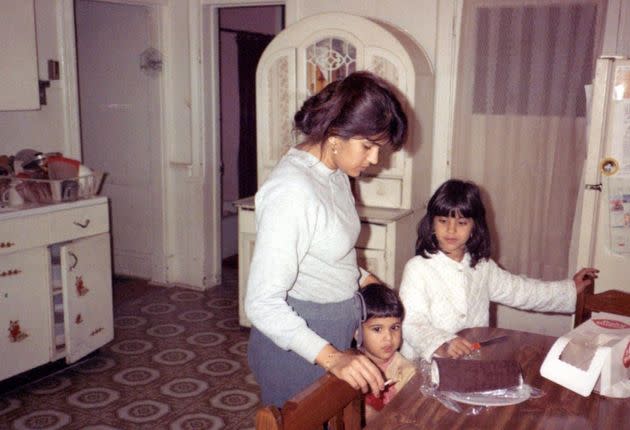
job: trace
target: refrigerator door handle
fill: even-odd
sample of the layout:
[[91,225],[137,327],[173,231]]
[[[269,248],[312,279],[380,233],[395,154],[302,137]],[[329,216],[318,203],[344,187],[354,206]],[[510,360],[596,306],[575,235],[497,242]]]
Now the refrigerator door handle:
[[599,184],[585,184],[585,189],[588,190],[602,191],[602,183],[597,183]]

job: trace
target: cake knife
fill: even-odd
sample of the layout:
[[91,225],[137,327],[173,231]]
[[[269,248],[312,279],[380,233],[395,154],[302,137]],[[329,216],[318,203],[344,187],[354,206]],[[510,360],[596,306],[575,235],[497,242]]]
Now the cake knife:
[[472,350],[477,350],[484,346],[488,346],[489,345],[507,340],[508,336],[506,335],[502,335],[504,336],[500,336],[493,338],[488,339],[484,341],[478,342],[472,344]]

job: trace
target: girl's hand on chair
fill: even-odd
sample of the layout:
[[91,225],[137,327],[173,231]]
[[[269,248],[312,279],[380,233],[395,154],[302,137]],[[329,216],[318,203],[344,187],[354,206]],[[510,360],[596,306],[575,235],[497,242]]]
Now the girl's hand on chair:
[[330,373],[347,382],[355,389],[359,389],[364,393],[371,391],[376,397],[380,397],[380,393],[384,388],[384,381],[383,376],[380,370],[369,358],[362,354],[355,353],[351,351],[340,352],[335,349],[328,344],[320,354],[324,354],[323,360],[316,361]]
[[459,358],[469,354],[473,351],[473,347],[472,343],[467,340],[459,336],[455,338],[448,341],[443,344],[436,350],[436,354],[442,357]]
[[573,278],[574,283],[576,288],[577,294],[580,294],[592,281],[598,277],[599,270],[594,268],[583,268],[575,274]]

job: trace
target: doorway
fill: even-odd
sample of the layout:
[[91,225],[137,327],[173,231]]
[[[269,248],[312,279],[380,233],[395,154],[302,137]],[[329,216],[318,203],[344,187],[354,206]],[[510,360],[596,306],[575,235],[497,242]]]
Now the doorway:
[[101,194],[110,198],[113,268],[115,274],[155,280],[158,269],[163,238],[159,218],[163,205],[161,187],[162,180],[160,101],[161,73],[159,14],[159,8],[148,3],[144,4],[93,0],[76,0],[75,8],[77,60],[82,151],[85,164],[106,174]]
[[[256,78],[256,65],[264,49],[274,36],[284,28],[284,6],[280,5],[267,6],[223,7],[218,9],[219,77],[220,100],[219,104],[220,114],[221,200],[221,259],[227,264],[235,264],[238,251],[238,239],[237,212],[233,202],[241,198],[252,196],[257,189],[256,158],[255,86]],[[212,9],[206,8],[203,14],[209,14]]]

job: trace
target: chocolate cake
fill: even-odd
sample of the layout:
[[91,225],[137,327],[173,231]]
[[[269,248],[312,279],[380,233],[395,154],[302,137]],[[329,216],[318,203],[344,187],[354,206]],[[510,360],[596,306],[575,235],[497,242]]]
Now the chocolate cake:
[[475,392],[509,388],[520,385],[521,381],[521,372],[519,364],[513,360],[498,360],[492,361],[468,360],[445,358],[434,358],[432,366],[432,380],[437,384],[437,388],[442,391],[467,392]]

